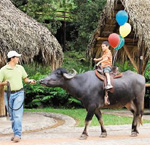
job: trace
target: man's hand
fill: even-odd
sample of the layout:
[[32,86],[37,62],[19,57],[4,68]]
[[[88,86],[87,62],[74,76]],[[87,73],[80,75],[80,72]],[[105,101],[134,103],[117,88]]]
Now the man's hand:
[[0,82],[0,86],[4,86],[7,85],[8,81],[7,80],[3,82]]
[[35,84],[37,82],[33,79],[25,78],[24,81],[26,83]]
[[28,82],[31,84],[35,84],[37,82],[33,79],[29,79]]

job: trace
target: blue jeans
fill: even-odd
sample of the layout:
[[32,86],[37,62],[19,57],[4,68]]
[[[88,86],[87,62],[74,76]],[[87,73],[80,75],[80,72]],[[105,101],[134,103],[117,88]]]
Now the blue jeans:
[[108,67],[103,68],[104,73],[108,73],[112,70],[110,66],[106,66]]
[[[14,136],[19,136],[21,139],[22,129],[22,124],[23,110],[23,106],[18,110],[13,110],[8,107],[7,100],[7,93],[5,93],[5,104],[7,108],[7,111],[9,108],[10,119],[12,123],[12,129],[14,133]],[[23,90],[10,95],[9,102],[10,107],[14,109],[16,109],[20,107],[24,100],[24,91]]]

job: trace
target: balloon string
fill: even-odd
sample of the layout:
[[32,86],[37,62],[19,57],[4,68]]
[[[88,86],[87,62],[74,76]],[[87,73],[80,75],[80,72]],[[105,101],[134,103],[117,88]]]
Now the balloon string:
[[118,51],[117,49],[115,52],[115,54],[113,60],[113,66],[114,66],[116,58]]

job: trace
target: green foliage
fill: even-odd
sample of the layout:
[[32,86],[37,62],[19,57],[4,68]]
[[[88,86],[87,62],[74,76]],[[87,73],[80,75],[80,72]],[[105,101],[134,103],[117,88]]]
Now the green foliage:
[[28,0],[11,0],[13,4],[17,7],[23,6],[24,5],[28,3]]
[[[45,107],[51,106],[52,107],[58,107],[75,108],[82,107],[81,102],[74,98],[70,95],[64,90],[60,88],[51,88],[43,86],[37,83],[38,84],[30,85],[26,85],[25,83],[26,93],[25,106],[26,108]],[[87,62],[84,58],[84,52],[78,52],[73,51],[69,52],[65,52],[65,54],[64,63],[62,67],[66,68],[69,72],[73,67],[78,73],[82,73],[89,70],[90,69]],[[50,74],[51,72],[50,68],[47,66],[43,66],[35,64],[31,64],[29,65],[24,65],[24,67],[28,74],[29,74],[29,78],[36,79],[34,80],[39,80]]]
[[[13,0],[16,5],[24,12],[28,15],[35,19],[49,28],[49,29],[54,35],[57,34],[57,30],[61,28],[62,26],[62,21],[64,21],[64,10],[65,11],[67,11],[65,21],[71,22],[74,26],[73,30],[69,31],[71,38],[68,38],[72,40],[74,41],[68,41],[66,45],[70,51],[75,49],[78,50],[85,50],[87,47],[89,39],[96,28],[97,26],[100,14],[104,7],[106,2],[106,0],[93,0],[95,1],[89,0],[60,0],[31,0],[24,0],[18,1],[20,0]],[[22,3],[22,1],[27,1],[25,2],[27,3]],[[63,11],[63,12],[59,12],[62,11]]]
[[[51,88],[43,86],[38,83],[37,83],[33,85],[26,85],[25,83],[26,93],[25,106],[26,108],[45,107],[51,106],[52,107],[58,107],[75,108],[82,107],[81,102],[74,98],[64,90],[60,88]],[[74,51],[69,51],[71,52],[65,52],[64,55],[64,63],[62,67],[66,68],[69,71],[74,68],[78,73],[82,73],[89,70],[90,69],[89,65],[84,56],[85,55],[83,51],[78,52]],[[35,64],[31,64],[29,65],[24,65],[25,70],[26,70],[29,75],[29,78],[36,79],[34,80],[39,80],[50,74],[51,72],[50,68],[47,66],[43,66]]]
[[[76,31],[78,32],[78,36],[74,42],[71,43],[74,43],[73,48],[77,50],[85,50],[87,47],[89,39],[93,33],[93,32],[96,28],[98,24],[98,19],[99,21],[100,14],[104,7],[106,2],[106,0],[93,0],[95,1],[89,0],[74,0],[74,2],[76,6],[77,7],[73,9],[74,17],[73,21],[76,25]],[[73,32],[72,31],[72,35],[73,39],[75,37]]]
[[70,108],[74,108],[74,106],[79,107],[81,107],[81,102],[76,100],[77,99],[72,100],[70,95],[64,90],[61,88],[50,88],[43,86],[39,85],[41,84],[38,84],[34,85],[29,85],[27,89],[26,87],[26,92],[25,107],[28,108],[39,108],[48,107],[50,106],[55,108],[56,107],[65,108],[63,107]]
[[145,76],[147,80],[149,80],[150,83],[150,61],[149,61],[146,67],[145,72]]
[[135,68],[133,66],[129,61],[125,61],[124,64],[120,64],[118,63],[115,65],[119,67],[119,71],[122,72],[126,72],[124,71],[130,70],[136,72]]
[[67,69],[67,70],[71,70],[73,67],[78,73],[82,73],[84,72],[93,69],[89,66],[89,62],[85,59],[85,52],[83,51],[70,51],[63,53],[65,54],[63,66],[61,66]]
[[[70,11],[70,9],[73,9],[74,5],[73,0],[61,0],[63,1],[57,0],[28,0],[28,3],[25,5],[20,6],[19,8],[30,16],[35,19],[39,22],[44,24],[47,28],[48,27],[53,34],[56,34],[58,29],[62,26],[62,25],[61,21],[64,20],[63,15],[64,17],[64,13],[59,11]],[[71,13],[66,13],[66,16],[70,18],[68,19],[66,18],[67,21],[71,21]]]
[[[39,84],[38,82],[37,84],[33,85],[25,85],[26,95],[25,103],[25,107],[29,108],[40,107],[45,107],[49,106],[54,107],[62,106],[71,107],[71,106],[73,103],[69,101],[69,99],[71,96],[64,90],[60,88],[49,88]],[[45,77],[45,75],[43,75],[39,72],[37,72],[37,73],[31,76],[30,78],[37,80],[39,80]]]

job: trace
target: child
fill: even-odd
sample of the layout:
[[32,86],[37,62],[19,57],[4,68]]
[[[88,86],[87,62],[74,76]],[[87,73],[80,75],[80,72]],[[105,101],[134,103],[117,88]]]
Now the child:
[[102,57],[97,59],[98,58],[94,58],[94,61],[99,63],[96,64],[96,66],[99,66],[101,63],[101,68],[103,69],[104,73],[106,76],[107,80],[107,84],[105,88],[107,90],[113,88],[113,86],[111,84],[109,72],[111,71],[112,63],[112,55],[110,50],[109,49],[109,45],[108,41],[104,41],[103,43],[102,41],[102,49],[103,53]]

